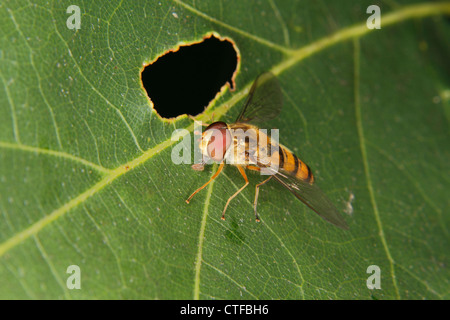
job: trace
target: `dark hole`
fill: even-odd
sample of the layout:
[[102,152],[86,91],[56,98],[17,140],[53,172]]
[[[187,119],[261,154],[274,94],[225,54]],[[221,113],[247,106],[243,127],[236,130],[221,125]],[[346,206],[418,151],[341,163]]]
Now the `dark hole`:
[[231,42],[227,40],[221,40],[212,36],[199,43],[180,47],[178,51],[166,53],[142,71],[142,82],[157,112],[161,117],[170,118],[183,114],[196,115],[203,112],[205,108],[227,82],[232,90],[234,85],[232,77],[237,67],[238,55]]

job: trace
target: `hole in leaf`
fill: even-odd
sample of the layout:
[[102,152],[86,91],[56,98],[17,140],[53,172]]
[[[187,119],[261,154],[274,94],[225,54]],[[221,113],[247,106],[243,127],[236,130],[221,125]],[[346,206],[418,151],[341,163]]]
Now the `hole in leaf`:
[[204,111],[206,107],[226,83],[234,91],[234,76],[238,62],[238,54],[232,42],[226,39],[220,39],[212,35],[198,43],[181,46],[176,50],[168,52],[149,65],[145,67],[141,74],[142,83],[157,112],[161,117],[170,118],[185,114],[194,116]]

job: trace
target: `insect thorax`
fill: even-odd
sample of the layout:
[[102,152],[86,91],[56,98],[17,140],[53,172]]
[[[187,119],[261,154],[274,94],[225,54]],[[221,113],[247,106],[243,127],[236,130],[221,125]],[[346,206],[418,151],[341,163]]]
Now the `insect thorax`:
[[254,126],[243,124],[234,124],[230,126],[230,130],[233,142],[226,152],[225,157],[226,163],[234,165],[255,165],[257,166],[262,163],[270,165],[273,161],[270,156],[279,149],[279,145],[272,140],[268,135],[266,129],[260,129]]

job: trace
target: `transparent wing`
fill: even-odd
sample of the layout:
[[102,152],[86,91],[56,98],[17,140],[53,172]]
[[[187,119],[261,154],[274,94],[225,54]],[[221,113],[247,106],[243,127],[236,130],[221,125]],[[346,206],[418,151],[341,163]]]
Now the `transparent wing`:
[[267,173],[272,174],[273,178],[290,191],[297,198],[318,214],[320,216],[327,221],[343,229],[348,229],[348,226],[344,219],[328,197],[323,192],[319,187],[306,181],[300,180],[281,169],[281,172],[269,166],[264,165],[261,161],[262,159],[257,158],[254,156],[250,155],[250,158],[261,168],[265,168]]
[[283,104],[283,99],[281,89],[277,78],[269,71],[258,76],[254,82],[251,88],[244,106],[235,122],[260,122],[272,119],[279,115]]
[[302,181],[290,175],[278,172],[273,175],[274,179],[284,186],[300,200],[319,215],[327,221],[343,229],[348,229],[348,226],[344,219],[340,214],[337,209],[321,189],[314,184],[304,181]]

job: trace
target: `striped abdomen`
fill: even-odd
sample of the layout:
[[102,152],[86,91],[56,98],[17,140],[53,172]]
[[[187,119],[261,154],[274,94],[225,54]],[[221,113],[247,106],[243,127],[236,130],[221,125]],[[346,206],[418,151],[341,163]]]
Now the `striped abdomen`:
[[286,148],[282,146],[279,146],[278,152],[272,155],[272,161],[278,160],[278,164],[279,168],[291,175],[296,177],[297,179],[305,181],[312,183],[314,182],[314,177],[311,170],[308,165],[299,159],[296,155]]
[[234,143],[234,164],[256,164],[260,162],[263,164],[271,163],[271,166],[275,166],[280,170],[298,179],[312,183],[314,182],[314,177],[309,167],[287,148],[277,144],[261,130],[254,126],[247,124],[235,123],[230,126]]

